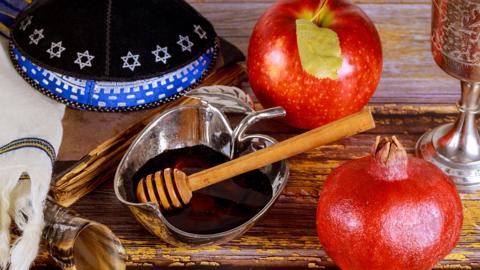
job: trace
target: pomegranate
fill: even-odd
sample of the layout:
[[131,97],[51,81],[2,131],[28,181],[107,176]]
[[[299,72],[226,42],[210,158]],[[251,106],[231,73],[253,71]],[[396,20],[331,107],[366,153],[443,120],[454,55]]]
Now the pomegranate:
[[320,195],[317,211],[317,230],[319,238],[326,252],[342,270],[363,269],[377,270],[400,269],[414,270],[431,268],[454,248],[459,238],[463,218],[461,202],[455,186],[449,177],[429,162],[408,155],[396,137],[381,139],[377,139],[372,155],[345,163],[330,174]]

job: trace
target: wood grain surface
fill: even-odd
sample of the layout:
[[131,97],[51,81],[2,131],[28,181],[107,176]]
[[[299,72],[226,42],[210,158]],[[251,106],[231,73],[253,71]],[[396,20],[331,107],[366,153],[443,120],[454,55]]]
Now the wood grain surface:
[[[388,136],[396,134],[411,154],[417,138],[427,130],[440,124],[453,121],[455,117],[455,107],[434,105],[410,106],[376,105],[371,107],[377,124],[375,129],[302,154],[289,160],[291,175],[286,189],[265,217],[243,236],[224,245],[194,250],[169,246],[150,234],[134,220],[128,209],[117,201],[114,194],[111,181],[87,196],[71,207],[85,217],[106,224],[120,237],[127,251],[129,266],[204,266],[208,268],[214,266],[236,269],[257,268],[279,269],[283,267],[294,268],[334,268],[333,263],[325,254],[317,238],[315,228],[315,214],[318,195],[325,179],[331,170],[346,160],[361,157],[368,154],[377,135]],[[480,209],[478,200],[480,192],[462,193],[465,219],[460,243],[454,251],[435,268],[439,269],[480,269],[480,248],[479,237]],[[271,135],[280,141],[297,134],[298,130],[292,129],[273,121],[258,123],[252,131]],[[49,263],[44,251],[37,262],[38,267]]]
[[[375,24],[381,37],[382,42],[384,62],[382,78],[379,86],[370,103],[377,104],[452,104],[456,102],[460,94],[459,82],[445,74],[440,68],[435,65],[430,52],[430,28],[431,6],[430,1],[422,0],[360,0],[356,1]],[[140,117],[144,112],[117,114],[112,114],[84,112],[68,109],[65,116],[65,139],[58,157],[63,160],[79,159],[84,155],[95,145],[100,143],[114,132],[118,132]],[[246,54],[248,46],[249,37],[257,19],[275,0],[187,0],[198,10],[212,22],[218,34],[237,46]],[[250,92],[249,85],[245,83],[244,88]]]
[[[455,102],[459,94],[459,83],[447,75],[434,64],[430,51],[430,30],[431,2],[423,0],[400,1],[396,0],[391,1],[379,0],[361,0],[356,2],[374,22],[379,32],[382,42],[384,61],[384,68],[381,82],[372,101],[376,103],[413,103],[420,104],[425,103],[434,104]],[[271,0],[194,0],[189,1],[205,16],[212,21],[218,33],[247,53],[249,36],[258,17],[275,1]]]
[[[291,176],[285,190],[273,207],[263,219],[243,236],[225,245],[196,250],[172,247],[151,235],[136,222],[126,207],[120,204],[115,197],[111,181],[87,196],[73,206],[82,216],[108,225],[121,239],[127,250],[129,266],[133,269],[155,266],[183,267],[188,266],[210,268],[219,266],[223,269],[244,269],[267,268],[271,269],[316,268],[334,268],[334,264],[325,254],[316,236],[315,227],[315,211],[319,192],[328,173],[342,162],[367,155],[377,135],[397,135],[411,154],[417,139],[426,131],[440,124],[454,121],[456,110],[453,105],[459,97],[459,83],[444,73],[434,64],[430,52],[430,30],[431,2],[426,0],[357,0],[358,5],[374,20],[381,36],[384,56],[384,71],[380,85],[371,102],[377,124],[374,130],[317,149],[290,159]],[[246,52],[250,33],[257,19],[274,0],[187,0],[211,21],[219,34]],[[480,192],[462,193],[465,218],[461,240],[457,248],[438,265],[436,269],[480,269],[480,245],[479,232],[480,214]],[[125,122],[132,121],[139,116],[132,114],[92,114],[69,110],[64,121],[67,129],[86,140],[99,140],[96,135],[107,134],[121,130]],[[279,140],[283,140],[301,132],[271,121],[258,124],[254,131],[270,135]],[[84,150],[82,144],[72,141],[62,146],[61,158],[65,160],[74,159]],[[52,264],[43,250],[36,264],[38,268]],[[98,134],[91,134],[98,127]]]

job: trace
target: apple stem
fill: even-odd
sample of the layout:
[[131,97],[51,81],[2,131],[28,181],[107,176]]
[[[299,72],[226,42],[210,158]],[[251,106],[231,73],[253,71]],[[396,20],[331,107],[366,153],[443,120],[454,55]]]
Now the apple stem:
[[315,12],[313,17],[310,21],[319,26],[322,25],[322,21],[324,16],[323,17],[324,12],[323,12],[325,8],[328,1],[329,0],[321,0],[321,1],[318,7]]

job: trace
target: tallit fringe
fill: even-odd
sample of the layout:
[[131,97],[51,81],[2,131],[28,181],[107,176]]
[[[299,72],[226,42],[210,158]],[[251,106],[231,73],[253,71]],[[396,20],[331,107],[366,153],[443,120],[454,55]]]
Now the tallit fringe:
[[[13,244],[10,252],[8,252],[10,239],[6,244],[7,254],[0,254],[2,262],[6,262],[0,269],[6,269],[9,263],[9,270],[28,270],[37,255],[44,225],[43,209],[49,188],[49,180],[51,176],[51,171],[45,171],[45,169],[33,169],[28,172],[31,181],[18,181],[18,175],[16,183],[13,185],[14,189],[10,191],[8,203],[9,207],[6,221],[10,222],[10,218],[13,218],[22,234]],[[6,230],[6,235],[10,235],[8,226]],[[4,189],[0,185],[0,190],[5,191],[8,187]],[[2,219],[3,221],[3,211],[2,213]],[[2,205],[2,211],[4,210]]]
[[17,184],[19,180],[21,173],[17,172],[9,172],[11,173],[2,172],[2,175],[0,175],[0,269],[7,269],[10,261],[10,243],[11,239],[10,234],[11,217],[9,216],[10,200],[10,196],[12,192]]

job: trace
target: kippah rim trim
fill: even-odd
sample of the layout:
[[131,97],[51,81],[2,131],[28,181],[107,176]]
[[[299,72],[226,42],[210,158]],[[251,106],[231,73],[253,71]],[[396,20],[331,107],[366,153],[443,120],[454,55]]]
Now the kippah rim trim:
[[94,106],[73,101],[59,96],[44,88],[26,74],[22,69],[15,58],[14,50],[14,43],[10,41],[10,47],[9,52],[10,58],[16,70],[23,79],[35,89],[50,98],[66,105],[66,106],[82,110],[98,112],[130,112],[144,110],[154,108],[179,98],[183,96],[191,90],[199,86],[203,81],[211,72],[215,66],[217,61],[219,49],[219,42],[217,37],[213,49],[212,60],[197,81],[181,91],[173,95],[157,101],[155,102],[148,103],[135,106],[119,107],[102,107]]

